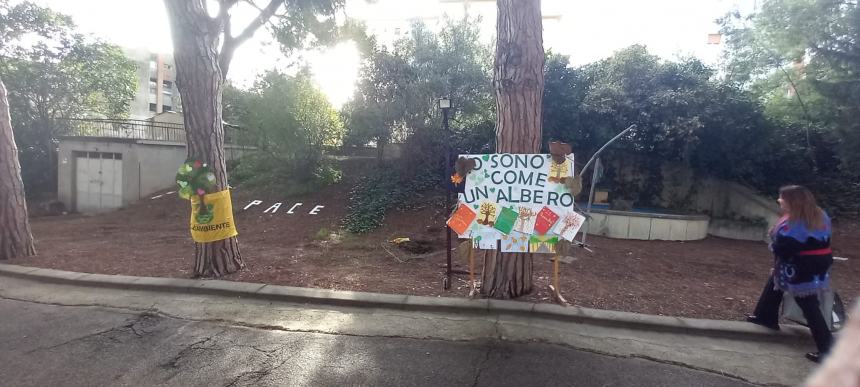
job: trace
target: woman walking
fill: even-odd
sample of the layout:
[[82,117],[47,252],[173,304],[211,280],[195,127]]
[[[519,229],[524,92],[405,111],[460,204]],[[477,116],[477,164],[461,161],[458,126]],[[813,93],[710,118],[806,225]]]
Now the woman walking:
[[795,185],[780,188],[778,202],[784,214],[770,232],[770,248],[774,255],[774,267],[755,309],[754,315],[747,316],[747,321],[773,329],[778,330],[779,308],[784,293],[794,298],[802,311],[817,347],[817,352],[806,353],[806,358],[817,363],[830,351],[833,338],[825,319],[820,310],[818,296],[822,292],[829,290],[830,284],[829,269],[833,261],[830,245],[831,239],[831,223],[829,217],[816,203],[814,196],[807,188]]

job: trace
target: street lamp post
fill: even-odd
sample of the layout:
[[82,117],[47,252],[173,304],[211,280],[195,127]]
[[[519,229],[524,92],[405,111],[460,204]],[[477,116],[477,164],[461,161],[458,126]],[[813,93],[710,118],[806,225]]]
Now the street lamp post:
[[[451,161],[450,134],[449,128],[448,113],[452,105],[450,97],[443,97],[438,99],[438,106],[442,113],[442,128],[445,134],[445,154],[444,185],[449,189],[446,189],[446,198],[445,203],[446,209],[446,213],[451,210],[451,190],[449,186],[450,173]],[[443,285],[444,289],[449,289],[451,285],[452,269],[452,230],[446,224],[446,278]]]

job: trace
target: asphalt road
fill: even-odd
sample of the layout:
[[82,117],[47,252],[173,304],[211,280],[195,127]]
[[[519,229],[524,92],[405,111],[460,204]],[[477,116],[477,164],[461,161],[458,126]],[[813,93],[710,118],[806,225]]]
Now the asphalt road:
[[453,341],[391,337],[380,337],[289,331],[243,327],[215,321],[192,321],[114,308],[60,306],[0,299],[0,385],[7,386],[300,386],[745,386],[750,384],[716,374],[639,358],[615,357],[550,344],[506,342],[495,340]]

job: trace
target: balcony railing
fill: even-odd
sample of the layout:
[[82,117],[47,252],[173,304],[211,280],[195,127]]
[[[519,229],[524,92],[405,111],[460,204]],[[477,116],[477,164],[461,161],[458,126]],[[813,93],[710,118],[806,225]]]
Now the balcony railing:
[[[118,138],[157,141],[186,143],[186,132],[182,124],[136,120],[100,119],[69,119],[57,122],[58,127],[62,128],[59,132],[71,137],[89,137]],[[239,134],[236,128],[225,126],[225,144],[239,144]]]
[[58,126],[62,128],[61,132],[68,136],[79,137],[97,137],[134,139],[186,143],[186,135],[184,126],[180,124],[135,120],[95,119],[71,119],[58,122]]

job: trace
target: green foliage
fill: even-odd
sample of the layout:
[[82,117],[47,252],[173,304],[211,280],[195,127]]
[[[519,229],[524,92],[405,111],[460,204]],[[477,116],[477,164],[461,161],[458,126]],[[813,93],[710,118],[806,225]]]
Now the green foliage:
[[[458,21],[448,20],[440,33],[433,33],[423,24],[416,22],[409,35],[396,42],[391,50],[376,45],[372,38],[362,40],[363,63],[355,96],[342,110],[347,130],[345,144],[354,145],[374,144],[383,149],[388,143],[404,143],[405,157],[399,164],[378,170],[361,181],[351,193],[349,211],[345,224],[348,230],[356,233],[368,231],[381,225],[386,211],[405,201],[409,196],[439,185],[442,178],[446,151],[465,153],[494,151],[494,99],[491,86],[491,48],[480,43],[478,25],[472,18]],[[441,119],[437,100],[445,95],[453,100],[449,133],[441,130]]]
[[[805,128],[801,140],[805,143],[806,131],[831,138],[825,142],[836,144],[843,174],[855,174],[860,168],[860,106],[856,102],[860,94],[860,7],[857,2],[840,2],[828,0],[773,0],[764,2],[760,12],[745,19],[734,13],[722,19],[722,33],[727,37],[726,72],[728,80],[748,87],[763,100],[770,116],[786,126]],[[817,161],[814,153],[822,153],[821,149],[813,149],[807,152],[811,162]]]
[[[434,33],[421,23],[415,23],[409,35],[395,42],[393,49],[377,46],[372,39],[362,39],[363,63],[355,96],[342,109],[347,132],[344,143],[350,145],[374,144],[383,149],[388,143],[402,143],[405,147],[404,158],[397,164],[378,169],[360,181],[350,195],[349,213],[344,222],[348,231],[356,233],[366,232],[381,225],[386,211],[408,201],[409,197],[441,184],[446,150],[461,153],[492,152],[494,135],[494,99],[491,86],[491,49],[480,43],[478,25],[472,18],[458,21],[448,20],[440,33]],[[441,119],[437,99],[444,96],[451,98],[454,107],[450,112],[450,132],[441,131]]]
[[69,17],[26,2],[11,7],[6,0],[0,2],[0,76],[8,88],[11,118],[20,153],[23,179],[29,193],[54,190],[56,182],[56,137],[64,134],[66,128],[57,122],[61,119],[95,117],[120,117],[125,115],[136,90],[136,65],[127,59],[118,47],[76,33],[74,25]]
[[282,159],[299,159],[312,161],[321,157],[323,147],[332,147],[341,145],[344,129],[336,110],[332,108],[326,97],[313,83],[308,72],[301,72],[295,76],[289,76],[276,72],[269,72],[260,77],[250,92],[244,106],[246,113],[240,120],[242,126],[250,132],[260,150]]
[[57,13],[28,1],[21,2],[11,6],[8,0],[0,0],[0,49],[4,50],[15,43],[22,35],[33,33],[40,37],[48,37],[61,32],[66,28],[75,26],[70,17]]
[[[462,144],[484,146],[488,141],[486,127],[492,124],[493,101],[490,68],[491,52],[489,47],[481,44],[477,24],[471,19],[447,22],[440,33],[433,33],[423,24],[416,22],[409,35],[395,42],[393,50],[378,46],[371,40],[364,45],[364,59],[355,96],[342,110],[348,130],[345,144],[364,145],[371,143],[383,146],[389,143],[416,141],[409,149],[409,153],[424,164],[438,164],[438,156],[443,155],[436,146],[451,143],[457,150]],[[454,104],[451,134],[440,131],[440,119],[437,99],[444,96],[450,97]],[[481,132],[480,141],[474,137],[475,128]]]
[[728,15],[722,19],[722,32],[726,37],[726,81],[749,89],[764,105],[766,114],[775,127],[769,139],[774,150],[771,164],[763,166],[770,190],[778,183],[798,183],[812,186],[827,205],[838,211],[860,212],[860,207],[856,203],[856,194],[860,192],[860,117],[860,106],[856,102],[860,96],[860,7],[857,2],[839,2],[827,0],[771,0],[764,3],[760,12],[743,19],[738,14]]
[[332,43],[340,37],[341,32],[336,23],[335,13],[345,5],[345,0],[303,0],[299,1],[284,1],[285,11],[277,14],[271,21],[271,29],[284,54],[289,56],[294,50],[307,47],[316,47]]
[[313,238],[316,241],[327,241],[332,236],[333,232],[327,228],[324,227],[317,231]]
[[[637,45],[616,52],[612,57],[573,69],[565,57],[548,52],[545,70],[543,141],[558,140],[572,143],[577,154],[587,157],[629,124],[636,124],[638,129],[609,149],[603,160],[608,167],[606,180],[641,205],[657,205],[662,199],[663,167],[668,164],[690,166],[698,176],[712,176],[740,182],[768,192],[786,183],[813,184],[837,177],[826,171],[847,170],[851,152],[860,153],[860,145],[853,146],[859,93],[856,41],[856,3],[837,5],[827,1],[792,0],[767,2],[762,13],[772,15],[752,22],[754,28],[735,28],[724,19],[724,31],[730,51],[727,68],[721,74],[692,58],[671,61],[661,60]],[[363,41],[365,59],[358,91],[342,112],[348,129],[345,144],[406,142],[407,148],[402,170],[427,171],[429,176],[439,176],[446,147],[462,152],[493,152],[494,125],[489,50],[479,45],[475,28],[451,22],[439,35],[418,26],[390,50],[377,47],[372,38]],[[398,201],[399,178],[401,172],[371,177],[353,193],[347,227],[354,231],[365,231],[380,224],[385,210]],[[449,134],[439,130],[440,120],[434,98],[452,94],[457,112]],[[633,163],[633,175],[614,169],[612,159]],[[802,77],[791,65],[805,54],[808,64]],[[675,201],[679,203],[690,197],[681,195]],[[796,93],[786,93],[789,84]]]
[[565,56],[548,52],[545,63],[544,76],[545,81],[543,107],[543,128],[544,138],[549,141],[561,141],[570,143],[578,151],[594,151],[604,142],[615,135],[611,133],[600,133],[583,123],[587,118],[582,111],[582,106],[591,84],[591,80],[586,75],[582,68],[569,68],[569,58]]
[[244,157],[235,163],[230,173],[230,178],[236,185],[267,193],[287,196],[304,194],[314,192],[326,186],[341,181],[342,173],[332,161],[322,159],[313,163],[303,162],[299,160],[287,160],[271,157],[265,154],[255,153]]
[[402,209],[414,204],[416,196],[439,184],[440,175],[435,175],[426,171],[412,171],[400,168],[394,165],[382,165],[372,170],[359,181],[350,192],[349,197],[348,213],[344,220],[345,229],[352,233],[363,233],[368,232],[382,225],[387,211],[398,208]]
[[[576,68],[569,68],[565,57],[549,54],[545,74],[544,131],[545,141],[560,140],[572,143],[577,154],[589,156],[619,131],[631,124],[636,124],[638,129],[606,151],[603,162],[607,165],[605,181],[610,185],[614,195],[636,200],[637,205],[660,205],[662,201],[663,168],[667,163],[688,166],[699,176],[711,176],[744,183],[765,192],[773,192],[781,185],[792,183],[823,187],[821,197],[838,198],[828,187],[836,187],[832,182],[839,179],[851,181],[850,177],[837,173],[841,162],[833,150],[841,145],[826,127],[838,124],[833,114],[834,105],[820,94],[809,93],[805,101],[806,111],[799,109],[795,98],[785,94],[785,88],[768,87],[785,81],[780,72],[767,77],[756,75],[757,80],[749,86],[716,78],[714,72],[696,60],[664,61],[648,53],[642,46],[631,46],[604,60]],[[798,90],[802,93],[813,88],[811,83],[798,82]],[[841,200],[830,204],[844,209],[849,202]],[[814,117],[816,125],[810,125],[810,116]]]
[[337,113],[331,106],[323,93],[314,86],[307,72],[301,72],[295,76],[289,76],[276,72],[269,72],[261,76],[251,90],[240,90],[230,87],[225,90],[223,98],[225,121],[241,127],[239,131],[245,142],[258,148],[256,153],[245,157],[232,169],[231,178],[239,184],[280,193],[291,194],[310,192],[339,180],[341,175],[334,165],[324,159],[324,148],[337,146],[342,142],[343,126]]
[[[588,157],[621,130],[634,123],[638,128],[608,150],[604,159],[608,168],[606,180],[613,185],[613,192],[636,201],[640,205],[658,205],[663,186],[662,166],[667,162],[685,164],[702,174],[754,184],[760,183],[764,176],[760,167],[769,153],[770,126],[757,103],[749,94],[737,88],[711,80],[714,72],[695,59],[664,61],[648,53],[643,46],[631,46],[606,59],[577,68],[569,68],[566,57],[549,54],[545,74],[544,131],[545,141],[559,140],[571,143],[576,153]],[[632,159],[636,159],[634,176],[620,173],[612,160]]]

